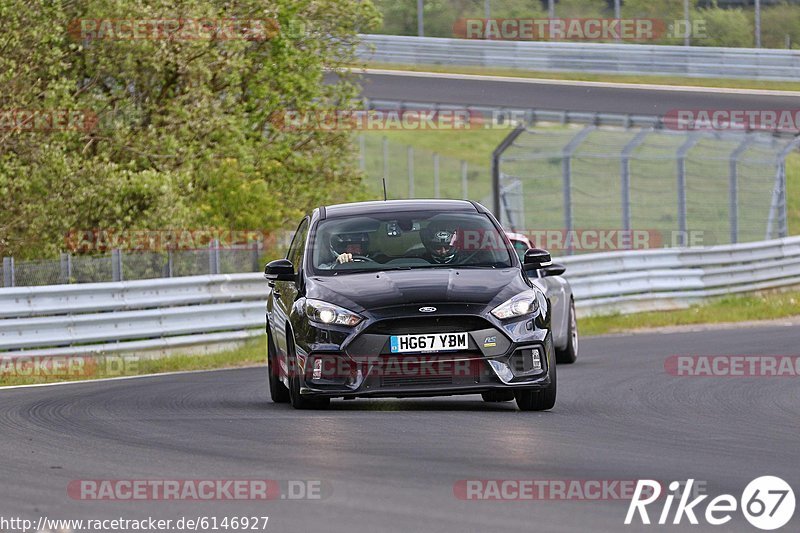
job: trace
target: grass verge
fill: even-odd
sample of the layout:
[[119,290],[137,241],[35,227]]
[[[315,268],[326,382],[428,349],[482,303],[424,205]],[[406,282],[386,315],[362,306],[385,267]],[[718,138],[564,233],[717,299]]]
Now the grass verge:
[[412,66],[399,64],[376,63],[371,62],[366,64],[366,68],[387,69],[411,72],[429,72],[494,76],[503,76],[555,80],[642,84],[685,86],[715,88],[731,88],[761,90],[794,91],[800,91],[800,82],[788,82],[757,80],[727,79],[683,77],[678,76],[595,74],[585,73],[537,71],[524,70],[509,68],[498,68],[459,66],[431,65]]
[[752,295],[736,295],[726,296],[706,303],[681,310],[638,313],[626,315],[617,314],[611,315],[580,318],[579,324],[581,335],[597,335],[626,332],[649,328],[688,325],[730,323],[776,319],[796,316],[800,316],[800,292],[769,292]]
[[265,363],[266,345],[266,336],[262,334],[238,348],[206,355],[198,354],[178,354],[156,359],[139,358],[135,354],[128,357],[112,355],[91,358],[80,356],[67,356],[50,358],[50,362],[44,363],[45,359],[32,360],[24,358],[6,359],[0,353],[0,387],[8,386],[50,383],[66,381],[81,381],[114,377],[154,374],[169,372],[233,368]]

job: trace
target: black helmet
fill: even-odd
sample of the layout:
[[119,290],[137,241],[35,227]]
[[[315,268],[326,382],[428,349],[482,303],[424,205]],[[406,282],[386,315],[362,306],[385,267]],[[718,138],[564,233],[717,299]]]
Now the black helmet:
[[428,228],[424,233],[425,239],[423,243],[430,254],[434,262],[441,264],[446,264],[451,262],[455,258],[457,250],[456,244],[458,233],[456,229],[436,228]]
[[350,253],[356,255],[365,255],[368,253],[369,241],[369,237],[367,233],[360,232],[358,233],[351,233],[335,234],[330,237],[330,249],[335,257],[343,253]]

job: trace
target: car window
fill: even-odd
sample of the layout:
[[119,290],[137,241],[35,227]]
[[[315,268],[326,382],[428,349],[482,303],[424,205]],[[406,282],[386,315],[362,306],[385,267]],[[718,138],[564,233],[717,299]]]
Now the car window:
[[[511,250],[489,217],[480,213],[447,213],[423,211],[405,212],[363,216],[351,216],[330,218],[320,222],[315,228],[312,249],[312,265],[317,274],[344,273],[354,271],[440,267],[452,266],[478,268],[511,267]],[[339,260],[342,255],[348,256],[345,262]]]
[[512,240],[511,241],[520,259],[520,260],[524,260],[524,256],[528,248],[527,244],[522,241],[518,240]]
[[293,238],[286,257],[291,261],[296,271],[300,270],[306,238],[308,232],[309,224],[308,218],[305,218],[298,227]]

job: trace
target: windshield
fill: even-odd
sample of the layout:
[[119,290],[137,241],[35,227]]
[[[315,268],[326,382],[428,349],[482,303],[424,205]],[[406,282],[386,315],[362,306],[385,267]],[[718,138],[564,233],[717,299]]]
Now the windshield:
[[340,217],[324,220],[318,224],[312,243],[312,265],[315,273],[325,275],[369,271],[402,269],[448,267],[471,268],[506,268],[512,266],[511,251],[503,237],[486,215],[477,213],[448,213],[416,211],[405,213],[389,213],[377,215]]

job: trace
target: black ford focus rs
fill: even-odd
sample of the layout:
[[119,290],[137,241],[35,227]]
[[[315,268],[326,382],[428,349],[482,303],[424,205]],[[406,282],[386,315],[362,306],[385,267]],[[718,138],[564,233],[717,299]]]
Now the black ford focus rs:
[[479,203],[452,200],[399,200],[335,205],[316,209],[301,221],[285,258],[270,262],[264,271],[270,287],[267,299],[268,382],[273,402],[289,402],[296,408],[326,407],[332,398],[437,396],[479,393],[488,403],[515,400],[522,411],[538,411],[552,408],[556,398],[556,369],[548,302],[544,294],[530,282],[526,273],[551,264],[548,252],[529,249],[522,263],[496,219]]

